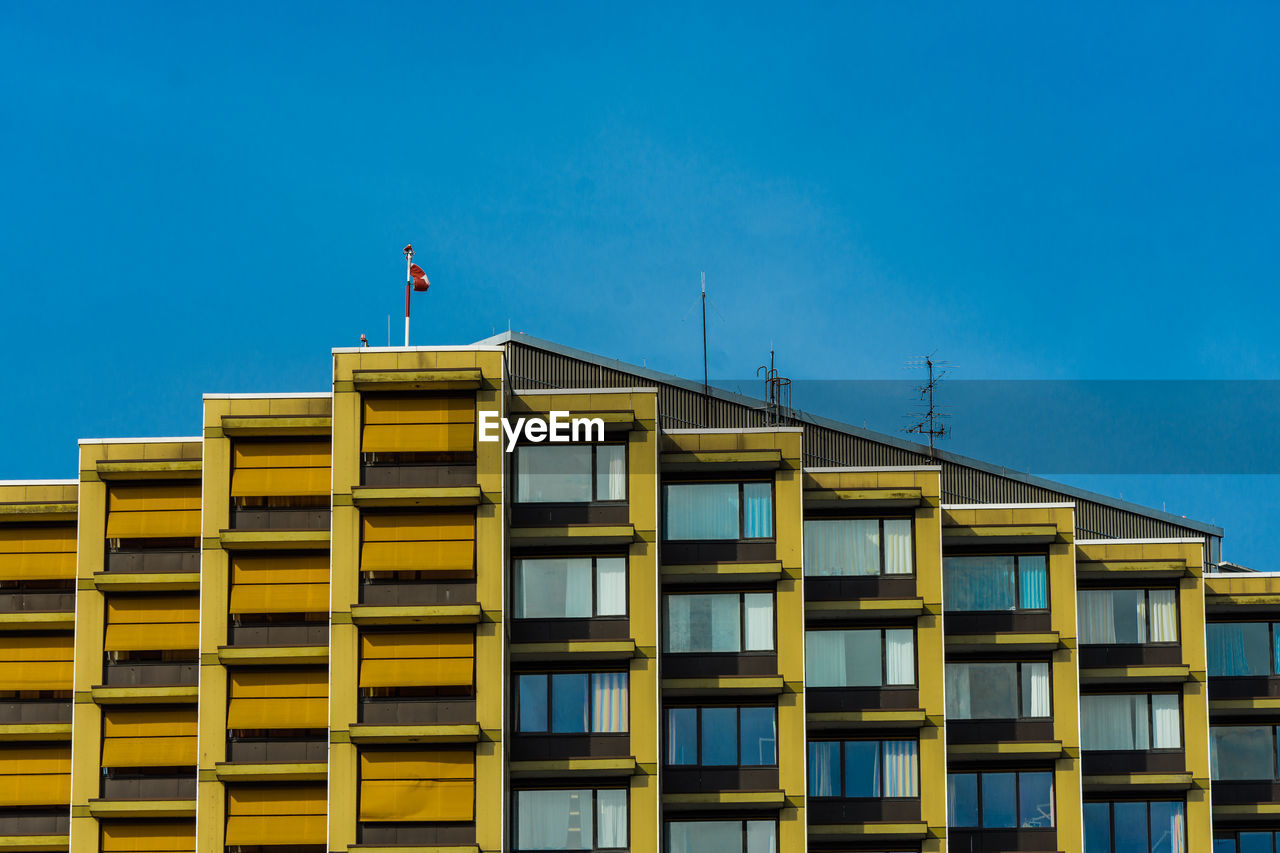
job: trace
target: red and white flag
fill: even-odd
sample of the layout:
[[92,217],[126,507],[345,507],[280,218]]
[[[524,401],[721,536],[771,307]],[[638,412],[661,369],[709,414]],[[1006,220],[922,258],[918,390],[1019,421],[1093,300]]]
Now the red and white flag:
[[410,264],[410,274],[414,291],[427,291],[430,285],[428,278],[422,268],[416,264]]

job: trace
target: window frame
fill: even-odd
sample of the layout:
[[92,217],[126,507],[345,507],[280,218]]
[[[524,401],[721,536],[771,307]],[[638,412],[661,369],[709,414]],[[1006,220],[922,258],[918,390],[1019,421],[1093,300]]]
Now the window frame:
[[[573,442],[552,444],[523,442],[517,445],[511,461],[515,483],[515,497],[513,504],[536,506],[579,506],[587,504],[624,505],[629,504],[630,490],[629,461],[629,442],[623,439],[598,442]],[[519,488],[520,481],[519,466],[519,455],[530,448],[537,449],[580,447],[590,447],[591,455],[590,489],[592,497],[586,501],[534,501],[521,499]],[[623,450],[623,497],[619,499],[600,498],[597,493],[599,470],[597,449],[602,446],[620,446]]]
[[[944,612],[955,613],[1051,613],[1053,606],[1052,585],[1049,578],[1050,568],[1050,555],[1046,552],[997,553],[968,553],[944,555],[943,563]],[[946,564],[949,560],[970,557],[1009,557],[1014,559],[1014,590],[1013,595],[1015,604],[1013,608],[993,610],[963,610],[951,609],[945,604],[947,580]],[[1042,608],[1024,608],[1020,606],[1022,598],[1022,583],[1021,560],[1025,557],[1039,557],[1045,560],[1045,591],[1046,605]]]
[[[948,801],[948,829],[977,830],[1032,831],[1056,830],[1057,809],[1056,804],[1056,772],[1052,769],[1022,769],[1018,770],[983,770],[948,772],[948,791],[951,787],[949,780],[954,776],[976,776],[975,791],[978,824],[973,825],[955,825],[950,822],[953,809]],[[984,824],[983,776],[1012,774],[1015,778],[1014,799],[1015,825],[1011,827],[1005,826],[988,826]],[[1053,822],[1048,826],[1022,826],[1021,801],[1021,789],[1022,775],[1032,773],[1048,773],[1051,779],[1050,802],[1054,809]]]
[[[630,563],[628,555],[599,554],[585,555],[577,554],[563,555],[541,554],[536,556],[522,556],[512,558],[514,574],[513,593],[514,598],[512,610],[513,619],[534,621],[599,619],[608,620],[626,620],[630,618]],[[587,616],[532,616],[515,615],[518,604],[523,605],[520,593],[523,589],[522,567],[524,563],[551,560],[582,560],[588,558],[591,562],[591,614]],[[622,559],[624,572],[623,590],[624,612],[620,614],[599,614],[598,563],[599,559]]]
[[[720,770],[737,769],[775,769],[779,767],[778,761],[779,745],[777,741],[778,723],[778,710],[776,705],[733,704],[735,705],[668,705],[663,707],[662,722],[663,767],[678,769],[700,768]],[[704,764],[703,759],[703,711],[709,709],[725,709],[734,708],[736,732],[735,740],[736,764]],[[774,745],[774,761],[770,764],[743,764],[742,719],[742,709],[767,709],[773,712],[775,736]],[[670,712],[676,710],[695,710],[697,717],[694,748],[698,759],[696,763],[686,763],[676,764],[670,763],[671,749],[671,724]]]
[[[944,662],[944,680],[947,666],[967,666],[973,664],[1012,664],[1016,666],[1017,675],[1018,713],[1017,717],[963,717],[947,714],[948,721],[969,722],[995,722],[1004,721],[1031,722],[1042,721],[1054,718],[1053,661],[1024,660],[970,661],[966,660]],[[1044,665],[1048,668],[1049,684],[1049,712],[1047,716],[1029,716],[1025,714],[1024,702],[1023,665]]]
[[[626,675],[626,692],[628,705],[630,701],[630,688],[629,669],[596,669],[590,670],[537,671],[518,671],[513,673],[515,698],[513,724],[515,733],[521,735],[560,737],[576,736],[607,737],[629,737],[630,714],[628,709],[628,727],[621,731],[597,731],[590,728],[590,721],[595,717],[595,692],[593,688],[595,675]],[[552,728],[554,718],[555,700],[553,687],[555,675],[584,675],[588,676],[586,717],[588,721],[588,729],[580,732],[556,732]],[[523,690],[521,679],[526,677],[542,677],[545,681],[546,702],[545,707],[547,726],[545,730],[527,730],[523,728],[522,712],[523,704],[522,700]]]
[[[712,542],[725,542],[763,543],[776,541],[777,533],[777,517],[776,482],[774,477],[754,479],[742,479],[732,478],[721,480],[711,480],[665,481],[661,484],[662,542],[685,543]],[[738,504],[737,537],[718,539],[671,539],[668,535],[668,488],[673,486],[723,485],[734,484],[738,487]],[[749,484],[768,484],[770,492],[770,527],[771,535],[766,537],[744,537],[746,505],[744,490],[744,486]]]
[[[1125,691],[1111,693],[1085,693],[1080,695],[1080,718],[1081,752],[1150,752],[1165,753],[1186,751],[1184,704],[1182,692],[1154,691],[1124,692]],[[1086,749],[1083,744],[1084,724],[1084,699],[1092,696],[1146,696],[1148,747],[1136,747],[1130,750]],[[1157,747],[1150,745],[1154,738],[1153,696],[1173,696],[1177,697],[1178,725],[1177,729],[1179,737],[1178,745],[1174,747],[1165,746]]]
[[[917,626],[913,624],[909,626],[905,626],[806,628],[805,633],[806,651],[810,634],[824,632],[838,632],[842,633],[880,631],[880,659],[881,665],[879,685],[808,686],[807,663],[806,666],[806,689],[825,690],[890,689],[888,688],[919,689],[920,668],[918,639],[919,633]],[[912,683],[887,683],[887,662],[885,634],[887,630],[909,630],[912,636],[913,678]]]
[[[671,824],[680,823],[734,823],[738,824],[741,842],[740,853],[747,853],[747,823],[768,823],[773,825],[773,832],[774,850],[778,849],[778,827],[779,821],[775,818],[716,818],[702,817],[673,819],[664,817],[662,824],[662,833],[661,846],[664,851],[669,849],[669,835],[668,828]],[[713,853],[732,853],[732,851],[722,851],[718,850]]]
[[[565,850],[575,850],[581,853],[603,853],[607,851],[614,853],[624,853],[631,849],[632,833],[632,823],[630,809],[630,789],[626,786],[603,785],[598,787],[593,786],[569,788],[561,787],[525,787],[517,788],[512,791],[512,853],[558,853]],[[592,827],[593,835],[591,848],[557,848],[535,847],[528,848],[519,846],[520,814],[520,794],[524,792],[543,791],[591,791]],[[599,828],[598,813],[598,792],[604,790],[619,790],[624,792],[626,807],[626,844],[622,847],[602,847],[598,845]]]
[[[808,790],[808,779],[806,779],[806,797],[817,801],[850,800],[920,800],[920,753],[919,738],[900,738],[873,737],[861,738],[832,738],[810,739],[806,741],[806,759],[809,764],[809,747],[814,744],[829,744],[834,743],[840,745],[839,782],[841,793],[834,795],[815,795]],[[891,797],[883,794],[885,771],[884,764],[886,757],[883,746],[887,742],[909,742],[915,744],[917,793],[912,797]],[[878,766],[877,793],[866,797],[851,797],[844,794],[846,778],[847,756],[846,745],[850,743],[874,743],[878,745],[877,760]]]
[[[1146,808],[1147,853],[1151,851],[1151,804],[1156,803],[1176,803],[1182,806],[1184,836],[1182,840],[1182,849],[1186,851],[1186,823],[1187,805],[1185,800],[1170,799],[1140,800],[1095,800],[1083,802],[1082,812],[1090,805],[1102,804],[1108,806],[1108,853],[1115,853],[1115,803],[1120,802],[1129,804],[1136,803],[1142,803]],[[1085,819],[1082,823],[1082,839],[1088,844],[1085,834],[1088,823]]]
[[[916,575],[916,519],[914,514],[906,515],[870,516],[807,517],[803,519],[803,525],[812,522],[860,521],[877,521],[879,532],[878,548],[879,556],[878,572],[873,574],[861,574],[850,573],[825,575],[808,573],[808,560],[804,561],[803,574],[806,579],[841,579],[864,577],[914,579]],[[887,542],[884,529],[885,521],[907,521],[910,525],[910,539],[911,573],[887,573]]]
[[1167,647],[1180,646],[1183,635],[1179,594],[1180,590],[1176,587],[1127,587],[1094,587],[1077,589],[1077,613],[1079,609],[1079,597],[1080,593],[1114,591],[1140,591],[1144,593],[1144,601],[1146,613],[1146,629],[1148,637],[1152,636],[1152,611],[1150,601],[1150,593],[1154,591],[1170,591],[1174,593],[1175,613],[1175,628],[1177,639],[1170,641],[1155,641],[1149,640],[1144,643],[1090,643],[1080,642],[1079,646],[1152,646]]
[[[723,589],[671,592],[662,592],[662,654],[687,655],[776,655],[778,643],[777,606],[777,588],[765,589]],[[738,596],[739,626],[738,650],[734,651],[695,651],[675,652],[667,650],[670,623],[669,602],[672,597],[694,595],[734,595]],[[747,626],[745,599],[747,594],[768,594],[771,598],[771,649],[745,649]]]

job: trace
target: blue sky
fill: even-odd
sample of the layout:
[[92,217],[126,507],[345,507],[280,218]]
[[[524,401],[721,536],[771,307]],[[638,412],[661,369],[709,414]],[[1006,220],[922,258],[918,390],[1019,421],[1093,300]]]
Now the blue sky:
[[[196,433],[201,391],[324,389],[330,346],[386,342],[387,317],[400,311],[403,243],[413,242],[434,286],[416,305],[415,343],[463,343],[511,328],[689,377],[701,373],[696,309],[698,270],[706,270],[711,299],[711,375],[749,376],[774,344],[783,373],[809,379],[901,379],[904,360],[936,349],[963,379],[1280,379],[1275,335],[1278,207],[1276,6],[1272,4],[821,4],[190,4],[13,2],[0,33],[0,150],[8,167],[0,213],[0,332],[12,352],[0,428],[0,477],[73,476],[77,436]],[[1280,569],[1280,549],[1269,532],[1280,505],[1274,477],[1122,477],[1081,483],[1227,526],[1226,557]]]

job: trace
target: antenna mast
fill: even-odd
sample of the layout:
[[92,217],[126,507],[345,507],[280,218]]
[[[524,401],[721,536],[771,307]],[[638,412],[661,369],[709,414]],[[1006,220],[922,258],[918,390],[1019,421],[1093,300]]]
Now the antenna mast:
[[909,361],[906,367],[915,368],[925,368],[927,372],[927,380],[923,385],[917,386],[921,401],[927,401],[927,409],[923,412],[912,412],[911,416],[919,419],[911,426],[904,429],[904,433],[915,433],[928,437],[930,460],[935,459],[935,440],[945,437],[950,434],[950,430],[943,420],[950,418],[950,414],[941,411],[935,402],[935,393],[941,380],[950,371],[934,369],[948,363],[933,361],[933,353],[922,358]]
[[786,419],[790,418],[791,400],[791,379],[780,376],[775,366],[775,353],[771,346],[770,355],[770,362],[768,366],[762,366],[757,369],[757,377],[763,372],[766,386],[766,398],[765,417],[767,426],[776,426],[783,425]]
[[706,318],[706,299],[705,272],[700,272],[701,282],[701,301],[702,323],[703,360],[704,364],[704,395],[709,393],[707,362],[707,341]]

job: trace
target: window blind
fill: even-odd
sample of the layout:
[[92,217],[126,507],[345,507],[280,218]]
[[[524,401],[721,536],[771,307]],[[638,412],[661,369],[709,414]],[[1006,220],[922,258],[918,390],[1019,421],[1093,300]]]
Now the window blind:
[[237,785],[227,786],[226,803],[226,818],[225,846],[294,845],[325,845],[327,836],[327,820],[326,785],[289,786]]
[[470,821],[474,819],[474,751],[470,749],[408,749],[365,751],[360,754],[360,805],[359,820],[395,822],[416,821]]
[[0,690],[72,690],[73,648],[74,640],[72,634],[39,634],[0,635]]
[[449,630],[405,632],[362,632],[359,687],[420,686],[471,686],[474,678],[475,635],[473,628]]
[[231,586],[229,612],[233,614],[288,613],[320,613],[329,611],[329,555],[289,554],[285,555],[267,555],[233,556],[231,562]]
[[199,537],[200,533],[201,487],[199,482],[189,483],[142,484],[121,484],[108,486],[107,538]]
[[71,750],[69,744],[47,745],[28,745],[20,744],[5,744],[0,750],[0,807],[65,806],[70,802],[70,776]]
[[439,396],[365,395],[363,402],[363,426],[361,452],[466,452],[474,450],[475,430],[475,403],[471,396]]
[[75,526],[0,526],[0,581],[43,579],[71,579],[75,577],[77,534]]
[[328,439],[317,441],[271,442],[242,441],[233,443],[233,465],[231,491],[233,497],[312,496],[329,494],[331,478],[331,445]]
[[197,711],[196,707],[182,708],[137,708],[118,707],[105,709],[103,716],[103,739],[101,763],[103,767],[148,767],[193,766],[197,765]]
[[110,595],[107,600],[104,647],[106,651],[164,650],[195,650],[199,648],[199,594],[175,595]]
[[196,849],[195,821],[186,820],[149,820],[143,821],[111,820],[101,822],[101,853],[193,853]]
[[227,721],[227,729],[322,729],[328,727],[328,674],[325,668],[302,668],[293,670],[233,669],[229,672],[229,703]]
[[475,531],[475,516],[473,511],[455,512],[367,513],[362,515],[361,571],[415,570],[437,572],[442,577],[461,577],[474,575]]

